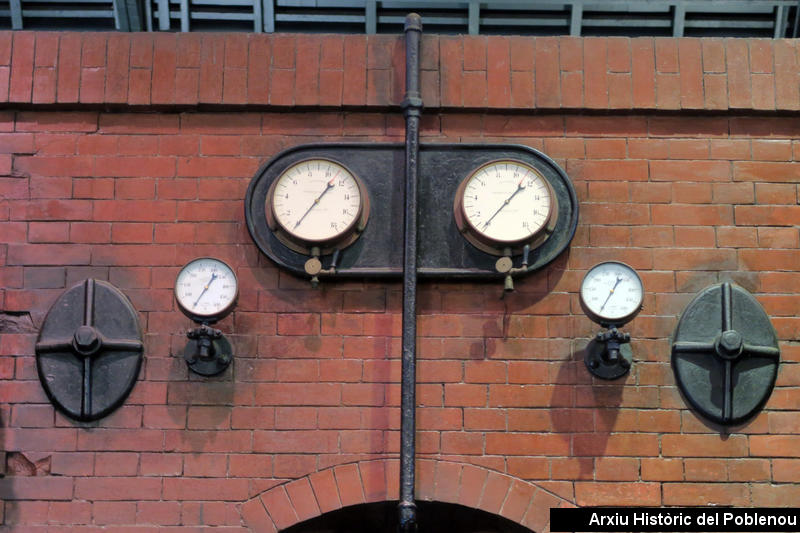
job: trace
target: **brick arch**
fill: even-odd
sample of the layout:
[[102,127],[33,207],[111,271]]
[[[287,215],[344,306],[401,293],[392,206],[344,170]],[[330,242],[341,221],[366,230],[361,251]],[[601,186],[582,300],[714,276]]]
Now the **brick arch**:
[[[399,459],[375,459],[335,466],[271,488],[245,502],[242,507],[242,515],[247,526],[256,533],[273,533],[334,510],[353,505],[399,499]],[[570,502],[532,483],[473,464],[428,460],[417,460],[416,499],[458,504],[499,515],[538,532],[545,530],[549,523],[549,509],[553,507],[575,507],[574,502]]]

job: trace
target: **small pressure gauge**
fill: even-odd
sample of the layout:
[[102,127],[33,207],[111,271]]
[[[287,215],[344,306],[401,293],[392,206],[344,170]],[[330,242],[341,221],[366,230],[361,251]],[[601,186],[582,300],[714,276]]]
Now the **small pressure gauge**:
[[584,311],[590,319],[604,327],[616,326],[622,326],[631,320],[638,314],[642,307],[644,292],[643,284],[637,272],[629,266],[620,262],[611,261],[598,264],[589,270],[582,281],[580,292],[580,302]]
[[547,179],[533,166],[517,160],[503,159],[489,162],[472,171],[460,184],[454,200],[454,214],[457,226],[468,241],[485,252],[496,255],[509,255],[508,251],[518,251],[527,244],[532,248],[542,243],[553,230],[557,212],[556,197]]
[[351,245],[364,229],[368,220],[369,206],[366,191],[360,179],[342,164],[329,159],[315,158],[295,163],[283,170],[273,182],[267,194],[265,210],[269,227],[280,241],[291,249],[300,253],[309,254],[317,247],[322,254]]
[[238,279],[229,265],[219,259],[203,257],[191,261],[180,270],[175,283],[175,297],[181,311],[194,321],[208,324],[216,322],[230,313],[234,307],[238,293]]

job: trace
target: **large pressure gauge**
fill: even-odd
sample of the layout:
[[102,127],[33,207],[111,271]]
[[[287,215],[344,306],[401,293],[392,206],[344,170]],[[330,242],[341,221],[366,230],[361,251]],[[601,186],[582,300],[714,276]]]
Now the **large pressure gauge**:
[[598,264],[588,271],[582,283],[580,291],[580,303],[587,316],[595,322],[605,327],[612,326],[622,326],[635,317],[642,308],[644,290],[641,279],[635,270],[622,262],[609,261]]
[[176,279],[175,288],[175,297],[181,311],[194,321],[202,323],[214,323],[228,314],[234,307],[238,293],[238,282],[235,274],[229,265],[219,259],[204,257],[191,261],[181,269]]
[[283,244],[300,253],[311,254],[314,248],[318,248],[317,254],[324,254],[338,248],[342,248],[354,242],[365,228],[369,213],[366,191],[360,180],[342,164],[329,159],[315,158],[296,162],[282,171],[272,184],[267,194],[265,210],[269,227]]
[[468,241],[485,252],[497,255],[509,255],[528,245],[532,248],[542,243],[553,230],[557,211],[556,198],[549,183],[538,170],[524,162],[508,159],[490,161],[472,171],[460,184],[454,200],[454,214],[457,226]]

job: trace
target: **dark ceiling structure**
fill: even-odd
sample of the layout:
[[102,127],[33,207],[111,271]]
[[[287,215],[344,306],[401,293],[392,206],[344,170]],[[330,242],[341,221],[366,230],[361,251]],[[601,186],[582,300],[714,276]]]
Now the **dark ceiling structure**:
[[798,36],[800,1],[795,0],[521,0],[127,0],[0,0],[0,29],[108,31],[216,31],[334,33],[397,33],[407,13],[413,11],[423,16],[427,33],[487,35],[493,34],[526,35],[710,37],[743,37],[790,38]]

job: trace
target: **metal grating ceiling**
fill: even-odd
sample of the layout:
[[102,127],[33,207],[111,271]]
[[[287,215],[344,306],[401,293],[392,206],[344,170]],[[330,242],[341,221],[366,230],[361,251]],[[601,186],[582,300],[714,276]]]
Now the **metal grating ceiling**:
[[675,36],[797,37],[800,31],[800,0],[502,0],[139,0],[0,0],[0,29],[57,29],[147,31],[220,31],[363,33],[397,33],[407,13],[415,10],[423,16],[426,32],[460,34]]
[[0,29],[57,30],[107,31],[112,30],[129,31],[142,25],[142,17],[138,16],[139,0],[83,0],[79,1],[65,0],[0,0]]

